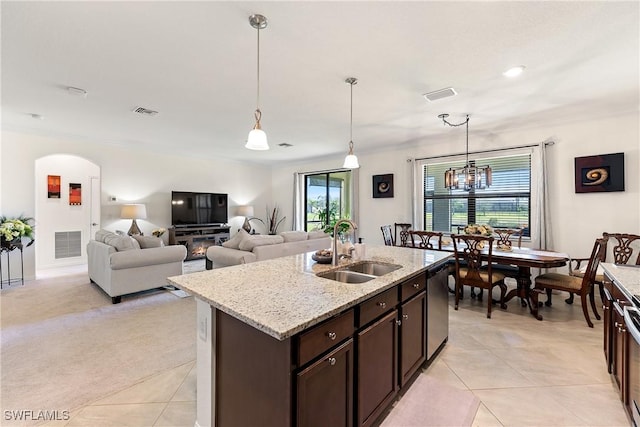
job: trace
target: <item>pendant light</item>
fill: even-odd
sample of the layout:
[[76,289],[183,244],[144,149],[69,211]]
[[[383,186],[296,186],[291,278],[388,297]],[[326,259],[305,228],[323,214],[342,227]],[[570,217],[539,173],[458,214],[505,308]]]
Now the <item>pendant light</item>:
[[353,77],[349,77],[344,81],[350,85],[351,92],[350,111],[350,135],[349,150],[348,154],[345,158],[343,168],[355,169],[360,167],[357,158],[353,152],[352,130],[353,126],[353,85],[357,84],[357,79]]
[[473,189],[483,189],[492,185],[492,171],[489,165],[480,167],[469,161],[469,132],[468,130],[469,116],[468,114],[465,121],[457,124],[453,124],[446,120],[449,114],[440,114],[438,117],[442,119],[443,123],[453,127],[457,127],[462,125],[466,125],[466,165],[461,169],[449,168],[445,173],[445,188],[451,190],[460,189],[460,179],[462,178],[464,191],[469,191]]
[[266,133],[261,128],[260,119],[261,121],[261,112],[259,107],[260,95],[260,30],[267,27],[267,19],[263,15],[255,14],[249,17],[250,25],[257,30],[257,97],[256,104],[257,106],[254,115],[256,122],[253,128],[249,133],[245,147],[252,150],[268,150],[269,148]]

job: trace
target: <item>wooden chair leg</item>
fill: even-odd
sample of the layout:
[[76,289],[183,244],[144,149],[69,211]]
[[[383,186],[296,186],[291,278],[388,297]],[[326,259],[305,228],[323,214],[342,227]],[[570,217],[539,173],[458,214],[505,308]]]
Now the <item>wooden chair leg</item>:
[[569,298],[565,299],[565,302],[568,304],[573,304],[574,300],[574,293],[570,292],[569,294]]
[[539,295],[541,294],[542,290],[538,288],[533,288],[535,289],[531,289],[530,293],[531,305],[531,311],[533,316],[538,320],[543,320],[542,316],[540,315],[539,314],[539,307],[541,304],[539,301]]
[[493,286],[490,286],[488,290],[489,296],[487,299],[487,318],[491,319],[491,315],[492,305],[493,304],[491,296],[492,292]]
[[593,324],[591,320],[588,312],[587,303],[587,294],[586,292],[581,295],[581,302],[584,316],[587,323],[590,328],[593,328]]
[[502,282],[499,285],[501,291],[500,300],[500,308],[505,309],[508,307],[504,301],[506,295],[507,289],[506,283]]
[[458,310],[459,301],[460,297],[461,287],[458,283],[457,279],[456,282],[454,286],[455,288],[455,300],[454,309],[457,310]]
[[545,303],[546,306],[551,307],[552,305],[552,294],[551,296],[552,290],[549,288],[547,288],[546,291],[547,296],[547,300]]

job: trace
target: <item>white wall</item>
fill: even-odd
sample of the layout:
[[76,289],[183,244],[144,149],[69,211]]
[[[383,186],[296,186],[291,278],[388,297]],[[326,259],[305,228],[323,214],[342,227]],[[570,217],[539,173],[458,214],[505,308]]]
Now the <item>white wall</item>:
[[[229,193],[229,219],[233,230],[241,226],[243,218],[234,217],[233,205],[254,204],[257,216],[261,216],[267,204],[271,205],[271,168],[263,166],[233,161],[227,159],[211,160],[197,157],[197,152],[191,157],[180,153],[188,153],[188,145],[176,145],[175,155],[166,155],[145,151],[89,141],[55,138],[3,131],[0,158],[0,204],[3,208],[2,215],[11,216],[22,214],[33,217],[35,209],[35,159],[52,154],[70,154],[85,158],[100,166],[102,173],[102,228],[127,231],[131,221],[119,219],[120,205],[124,203],[137,202],[146,204],[148,219],[138,221],[141,230],[146,234],[156,227],[168,227],[170,223],[170,190]],[[32,279],[35,275],[34,246],[38,244],[38,232],[36,224],[34,245],[25,250],[25,277]],[[118,198],[114,203],[108,199],[112,196]],[[253,223],[260,232],[259,224]]]
[[[511,131],[498,135],[483,136],[474,134],[470,127],[470,151],[536,144],[549,138],[557,142],[549,148],[548,153],[550,195],[555,249],[577,257],[589,256],[595,238],[605,231],[640,234],[640,153],[639,118],[637,111],[625,116],[551,126],[546,124],[515,132]],[[365,242],[383,244],[379,226],[396,222],[411,222],[412,216],[412,165],[407,159],[442,155],[464,152],[464,135],[452,131],[441,138],[426,140],[412,147],[392,148],[388,150],[375,152],[358,152],[357,140],[355,145],[360,164],[360,213],[359,236],[365,238]],[[625,152],[625,192],[578,194],[574,193],[574,157],[611,153]],[[342,167],[343,157],[314,162],[301,163],[275,169],[273,175],[273,192],[282,206],[292,206],[291,182],[293,173]],[[372,199],[372,175],[394,173],[394,198]]]

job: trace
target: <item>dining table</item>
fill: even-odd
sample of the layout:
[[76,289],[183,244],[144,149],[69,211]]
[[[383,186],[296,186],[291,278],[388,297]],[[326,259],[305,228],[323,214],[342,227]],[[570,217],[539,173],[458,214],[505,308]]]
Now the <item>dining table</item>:
[[[492,253],[492,263],[497,264],[503,264],[516,266],[518,270],[517,276],[515,277],[517,284],[516,288],[511,290],[506,294],[504,303],[516,297],[521,298],[521,305],[524,307],[528,306],[531,314],[538,320],[543,320],[538,310],[538,305],[532,302],[530,295],[532,281],[531,276],[531,269],[536,268],[543,269],[561,267],[566,265],[570,258],[568,254],[549,250],[535,249],[523,247],[515,247],[493,246]],[[450,240],[445,238],[441,247],[442,251],[454,252],[453,244]],[[487,258],[488,254],[488,249],[484,249],[483,253]]]

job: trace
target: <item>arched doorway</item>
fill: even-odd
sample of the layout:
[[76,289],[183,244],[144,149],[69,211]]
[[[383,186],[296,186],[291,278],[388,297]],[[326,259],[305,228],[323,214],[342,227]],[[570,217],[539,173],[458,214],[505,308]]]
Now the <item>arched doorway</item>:
[[35,221],[37,229],[37,241],[35,247],[35,257],[36,277],[40,271],[63,267],[83,265],[87,264],[86,245],[99,227],[100,219],[100,167],[91,161],[78,156],[63,154],[53,154],[35,160]]

